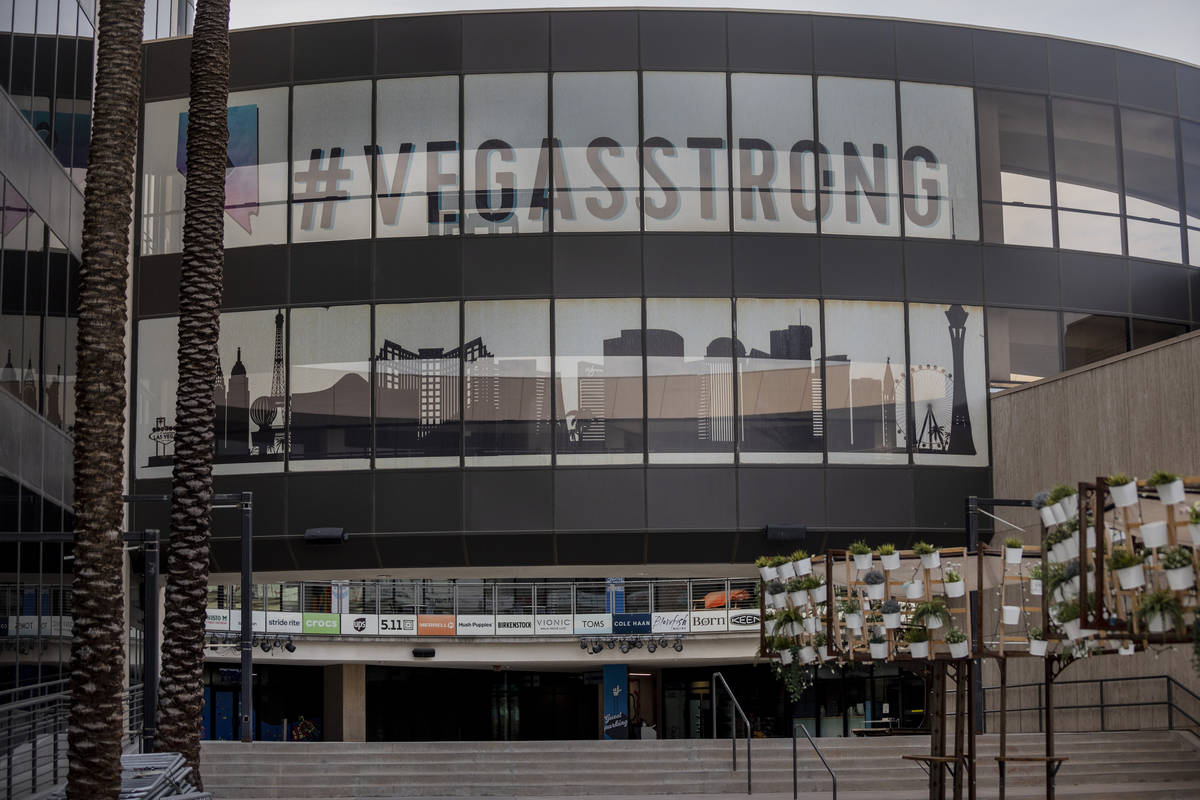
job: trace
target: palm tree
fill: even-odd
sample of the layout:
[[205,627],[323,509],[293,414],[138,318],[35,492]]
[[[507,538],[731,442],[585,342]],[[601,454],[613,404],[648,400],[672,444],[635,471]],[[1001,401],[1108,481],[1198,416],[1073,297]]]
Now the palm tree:
[[197,4],[190,59],[191,92],[187,129],[187,172],[179,305],[178,368],[179,372],[171,514],[171,534],[168,550],[158,722],[158,750],[181,752],[199,784],[203,654],[212,513],[212,464],[214,452],[214,377],[220,369],[217,350],[222,287],[224,207],[228,133],[229,40],[228,36],[229,0],[201,0]]
[[84,210],[77,349],[76,418],[74,433],[75,512],[76,522],[73,581],[74,617],[70,680],[71,698],[68,722],[68,799],[105,800],[119,797],[125,645],[123,567],[123,510],[125,378],[129,233],[131,222],[139,96],[144,0],[105,0],[99,9],[97,67]]

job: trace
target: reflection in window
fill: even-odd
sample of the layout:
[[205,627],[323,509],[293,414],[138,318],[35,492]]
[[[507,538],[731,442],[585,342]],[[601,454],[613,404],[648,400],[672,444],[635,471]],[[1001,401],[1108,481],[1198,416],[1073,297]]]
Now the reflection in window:
[[735,230],[774,232],[816,232],[816,156],[812,117],[812,79],[808,76],[751,74],[734,74],[731,78],[733,140],[737,147],[733,165]]
[[139,478],[170,477],[173,462],[176,398],[178,387],[177,355],[178,321],[175,317],[142,320],[138,322],[137,351],[136,433],[134,443],[137,459],[137,474]]
[[639,198],[637,74],[633,72],[557,73],[553,75],[553,97],[555,146],[562,151],[555,154],[554,195],[554,225],[556,231],[637,231],[640,226]]
[[905,148],[901,168],[904,202],[905,236],[973,240],[978,239],[978,196],[976,176],[974,101],[971,88],[900,82],[902,131],[901,138]]
[[843,301],[825,301],[825,352],[824,363],[825,427],[830,463],[905,463],[907,446],[904,377],[905,354],[904,310],[902,303]]
[[465,452],[468,464],[548,464],[550,460],[552,406],[550,373],[549,300],[471,301],[465,304],[463,357],[464,369]]
[[459,80],[455,75],[378,81],[377,87],[377,145],[374,149],[375,161],[377,236],[435,236],[459,233],[459,163],[458,140],[459,110]]
[[455,302],[383,305],[376,306],[375,337],[375,394],[376,432],[375,453],[378,466],[457,466],[459,457],[461,434],[460,391],[459,304]]
[[1123,159],[1128,248],[1129,256],[1179,262],[1182,256],[1179,222],[1178,164],[1176,154],[1174,120],[1168,117],[1123,109],[1121,113]]
[[1118,254],[1122,253],[1114,117],[1114,109],[1110,106],[1056,99],[1053,103],[1055,171],[1055,184],[1058,208],[1059,246],[1068,249]]
[[1044,97],[989,91],[978,91],[979,154],[983,211],[984,239],[989,242],[1048,247],[1053,246],[1049,157],[1045,101]]
[[323,308],[299,308],[291,310],[289,360],[291,364],[289,406],[288,449],[289,469],[324,469],[332,466],[327,459],[365,459],[369,455],[371,405],[367,356],[370,344],[370,311],[367,305]]
[[1131,323],[1132,333],[1132,348],[1139,348],[1182,335],[1188,332],[1188,325],[1141,319],[1134,318]]
[[282,309],[242,312],[228,312],[221,315],[218,347],[219,363],[214,388],[215,401],[216,449],[214,472],[218,474],[248,471],[241,464],[254,463],[256,473],[281,470],[285,447],[286,386],[286,352],[285,317]]
[[734,444],[733,356],[744,357],[744,349],[733,339],[730,303],[729,299],[668,299],[652,298],[646,300],[646,322],[645,345],[647,359],[648,429],[651,462],[731,462]]
[[1127,333],[1127,320],[1121,317],[1063,312],[1063,336],[1065,369],[1071,369],[1123,353],[1128,350]]
[[[26,405],[35,410],[40,410],[40,398],[46,377],[42,357],[42,324],[45,305],[47,270],[45,243],[46,226],[39,216],[31,210],[25,220],[26,232],[24,267],[24,313],[22,319],[22,346],[19,360],[16,365],[21,375],[21,398]],[[10,268],[6,265],[5,273]]]
[[1200,124],[1180,120],[1181,132],[1184,182],[1186,202],[1186,219],[1188,243],[1189,263],[1200,266]]
[[293,90],[292,135],[292,240],[296,242],[369,238],[371,234],[371,162],[367,155],[371,150],[371,81],[296,86]]
[[66,370],[69,347],[74,347],[74,341],[67,338],[74,330],[69,326],[67,313],[69,272],[71,258],[65,245],[52,232],[48,234],[49,246],[47,253],[46,313],[43,325],[43,357],[42,413],[50,423],[61,428],[65,426],[65,404],[67,391],[73,391],[73,386],[67,384]]
[[892,81],[821,76],[818,80],[818,134],[828,166],[821,169],[822,233],[895,236],[900,235],[898,187],[899,183],[896,150],[895,86]]
[[0,367],[0,389],[20,398],[24,394],[23,383],[24,374],[21,364],[25,291],[25,248],[29,211],[28,206],[11,184],[0,181],[0,190],[3,194],[0,209],[0,253],[2,274],[0,278]]
[[738,298],[737,302],[739,418],[742,462],[821,462],[824,429],[820,368],[820,302],[815,300],[787,300]]
[[911,303],[909,307],[908,326],[910,353],[907,388],[912,402],[911,440],[915,463],[985,466],[988,462],[987,407],[983,308],[978,306]]
[[560,400],[556,419],[558,463],[638,463],[642,461],[643,425],[641,302],[637,299],[591,299],[587,300],[558,300],[555,306],[555,394]]
[[465,184],[468,214],[466,232],[475,234],[544,232],[549,230],[549,186],[547,135],[547,76],[541,73],[522,74],[469,75],[464,78]]
[[643,153],[645,230],[728,230],[728,149],[726,145],[726,76],[722,73],[644,72],[643,78],[644,132]]
[[989,308],[987,312],[988,360],[991,390],[1001,390],[1047,377],[1059,373],[1059,325],[1057,312],[1001,308]]

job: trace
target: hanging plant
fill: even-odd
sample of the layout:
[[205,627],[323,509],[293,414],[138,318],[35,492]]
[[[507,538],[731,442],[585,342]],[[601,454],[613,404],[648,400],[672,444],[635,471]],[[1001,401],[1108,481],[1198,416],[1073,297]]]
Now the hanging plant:
[[1156,470],[1147,480],[1147,485],[1156,488],[1161,502],[1165,505],[1174,505],[1185,501],[1183,483],[1178,475],[1161,470]]
[[882,600],[886,592],[887,587],[886,580],[883,571],[872,569],[865,573],[862,579],[866,587],[867,596],[871,600]]
[[1118,507],[1127,507],[1136,504],[1138,499],[1136,479],[1130,478],[1126,473],[1115,473],[1107,477],[1107,481],[1114,503]]
[[935,599],[917,604],[913,612],[912,618],[914,623],[922,624],[927,628],[935,629],[951,624],[953,616],[942,599]]
[[1138,617],[1148,628],[1151,633],[1164,633],[1183,626],[1183,611],[1180,603],[1174,593],[1168,590],[1159,590],[1145,594],[1137,613]]

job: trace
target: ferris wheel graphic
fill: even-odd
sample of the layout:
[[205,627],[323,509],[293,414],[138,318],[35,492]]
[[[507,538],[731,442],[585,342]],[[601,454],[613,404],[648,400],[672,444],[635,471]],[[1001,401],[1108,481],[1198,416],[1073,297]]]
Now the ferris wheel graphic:
[[[952,374],[943,367],[929,364],[910,366],[914,429],[914,452],[945,453],[950,450],[954,387]],[[907,394],[904,374],[896,380],[896,418],[898,422],[907,419],[904,407]]]

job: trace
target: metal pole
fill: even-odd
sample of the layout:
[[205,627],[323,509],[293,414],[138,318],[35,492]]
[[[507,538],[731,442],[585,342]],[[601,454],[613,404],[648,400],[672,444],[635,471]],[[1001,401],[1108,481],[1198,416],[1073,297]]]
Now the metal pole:
[[1045,741],[1046,771],[1046,800],[1054,800],[1055,792],[1055,775],[1056,769],[1053,760],[1054,756],[1053,681],[1053,661],[1047,657],[1044,661],[1045,687]]
[[1006,784],[1007,726],[1007,660],[1005,656],[996,660],[999,668],[1000,692],[1000,710],[999,754],[998,769],[999,800],[1005,800]]
[[253,591],[252,576],[252,492],[242,492],[240,498],[240,506],[242,522],[241,541],[242,550],[241,567],[241,634],[240,638],[241,660],[241,742],[252,742],[253,691],[252,652],[253,645],[252,614],[252,595]]
[[1104,685],[1104,681],[1102,680],[1098,681],[1099,692],[1099,703],[1100,707],[1099,711],[1100,715],[1100,723],[1101,731],[1104,732],[1106,728],[1105,721],[1105,708]]
[[1173,713],[1174,702],[1173,699],[1173,683],[1170,676],[1166,676],[1167,688],[1167,703],[1168,725],[1169,730],[1174,730]]
[[144,633],[143,642],[142,753],[153,753],[155,744],[158,673],[159,627],[158,580],[160,564],[160,543],[158,530],[149,529],[144,532],[143,544],[144,564]]
[[798,800],[798,765],[797,750],[796,727],[796,719],[793,717],[791,721],[792,725],[792,756],[793,778],[793,800]]

